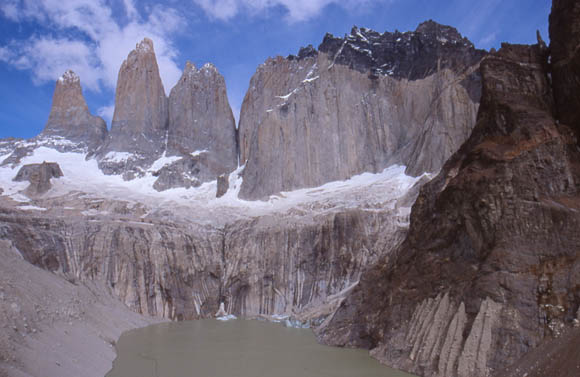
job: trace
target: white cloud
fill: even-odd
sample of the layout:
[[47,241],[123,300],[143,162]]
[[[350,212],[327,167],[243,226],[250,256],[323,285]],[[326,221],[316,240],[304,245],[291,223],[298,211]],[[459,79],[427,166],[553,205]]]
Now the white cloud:
[[290,22],[304,21],[312,18],[316,16],[321,12],[323,8],[331,4],[335,4],[350,9],[369,3],[390,2],[390,0],[352,0],[348,1],[342,0],[192,0],[212,17],[223,20],[229,20],[243,10],[247,10],[251,13],[258,13],[274,7],[283,7],[287,12],[287,20]]
[[114,113],[114,104],[110,104],[112,105],[102,107],[97,110],[97,114],[101,117],[110,125],[112,121]]
[[31,71],[35,82],[40,83],[55,80],[67,69],[72,69],[79,75],[84,87],[97,91],[104,87],[111,89],[115,88],[118,71],[122,62],[139,41],[147,36],[154,41],[161,76],[167,93],[177,81],[181,73],[175,62],[177,52],[172,43],[172,36],[185,21],[175,10],[156,6],[149,9],[146,17],[141,17],[133,0],[122,0],[128,21],[122,24],[114,18],[108,0],[53,0],[33,1],[3,0],[0,10],[5,17],[13,21],[32,21],[51,29],[53,35],[34,35],[25,40],[14,41],[6,46],[0,46],[0,59],[20,69]]

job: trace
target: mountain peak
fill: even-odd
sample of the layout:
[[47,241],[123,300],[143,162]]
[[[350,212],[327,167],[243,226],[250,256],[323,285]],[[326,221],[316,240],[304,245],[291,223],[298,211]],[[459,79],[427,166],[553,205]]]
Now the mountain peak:
[[73,71],[69,69],[65,71],[63,75],[59,77],[58,82],[61,83],[72,84],[79,83],[80,85],[80,79],[78,75]]
[[145,37],[142,41],[137,44],[135,50],[139,53],[145,53],[154,52],[154,47],[153,42],[150,38]]
[[420,24],[416,30],[402,33],[398,31],[380,33],[370,29],[353,26],[350,33],[343,38],[336,37],[327,33],[319,47],[319,51],[330,55],[336,64],[346,65],[362,73],[368,72],[372,76],[383,75],[412,80],[420,79],[428,76],[440,69],[454,69],[472,65],[483,58],[486,52],[482,50],[476,50],[471,42],[465,38],[453,27],[439,24],[431,19]]

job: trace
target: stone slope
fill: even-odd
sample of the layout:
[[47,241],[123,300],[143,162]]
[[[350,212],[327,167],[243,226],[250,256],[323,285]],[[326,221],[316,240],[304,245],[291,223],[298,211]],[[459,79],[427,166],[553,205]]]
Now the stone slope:
[[[554,101],[549,79],[548,52],[544,45],[522,46],[505,44],[500,51],[486,58],[481,64],[483,95],[477,123],[470,138],[445,165],[440,174],[423,188],[412,210],[409,234],[401,247],[364,274],[359,285],[344,302],[327,325],[319,330],[320,339],[332,344],[371,347],[373,356],[392,366],[427,376],[489,376],[513,363],[540,343],[542,339],[558,336],[564,328],[573,324],[580,304],[578,285],[580,270],[580,239],[576,230],[580,222],[578,208],[580,168],[576,137],[569,127],[554,119]],[[558,104],[559,88],[554,80],[554,93]],[[557,18],[558,7],[555,2],[553,18]]]
[[[241,198],[260,199],[277,192],[318,185],[364,172],[377,172],[394,163],[407,165],[409,173],[416,175],[426,172],[435,172],[468,136],[475,122],[480,90],[478,63],[485,53],[476,49],[453,29],[429,22],[421,25],[414,33],[378,33],[364,29],[356,29],[343,39],[326,36],[318,51],[311,48],[302,49],[298,57],[270,59],[257,69],[243,103],[239,127],[240,163],[246,163]],[[422,62],[418,67],[410,62]]]
[[115,353],[113,346],[121,333],[127,330],[147,325],[159,321],[141,316],[129,310],[102,285],[94,282],[80,282],[73,280],[67,280],[32,265],[23,259],[20,253],[10,242],[3,238],[0,242],[0,331],[0,375],[19,377],[31,376],[90,377],[101,377],[111,368]]

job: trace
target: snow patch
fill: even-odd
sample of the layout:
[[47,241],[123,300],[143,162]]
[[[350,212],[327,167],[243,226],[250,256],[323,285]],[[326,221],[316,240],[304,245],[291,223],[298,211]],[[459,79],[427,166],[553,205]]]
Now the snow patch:
[[320,76],[318,76],[311,78],[305,78],[307,79],[303,80],[303,83],[309,83],[314,81],[320,78],[318,77]]
[[40,211],[46,211],[47,209],[48,208],[44,208],[31,205],[27,205],[23,206],[18,206],[17,209],[27,211],[33,211],[31,210]]
[[210,152],[206,149],[203,150],[198,150],[190,153],[191,156],[196,157],[202,154]]
[[107,153],[103,159],[105,161],[109,162],[118,163],[125,162],[133,157],[134,155],[130,153],[126,152],[112,152],[114,151]]
[[166,152],[164,152],[162,156],[154,162],[148,170],[148,172],[155,172],[159,170],[168,165],[169,165],[178,160],[182,158],[177,156],[172,156],[168,157],[166,156]]

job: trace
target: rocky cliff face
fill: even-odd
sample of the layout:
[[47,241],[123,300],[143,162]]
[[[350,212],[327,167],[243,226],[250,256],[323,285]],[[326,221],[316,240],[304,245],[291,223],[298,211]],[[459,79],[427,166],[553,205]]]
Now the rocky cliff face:
[[152,41],[146,37],[128,56],[123,63],[119,72],[115,97],[115,110],[109,136],[103,147],[98,150],[99,166],[106,174],[123,174],[124,178],[130,179],[143,174],[143,169],[148,167],[161,156],[164,150],[167,135],[168,123],[168,102],[160,76]]
[[[294,315],[313,309],[313,314],[304,315],[303,321],[320,317],[319,306],[342,298],[340,293],[356,284],[364,268],[372,263],[402,240],[407,226],[408,212],[400,209],[414,199],[418,192],[411,191],[408,195],[392,202],[392,207],[381,210],[332,210],[327,213],[288,213],[225,222],[221,225],[201,225],[191,221],[181,220],[168,213],[148,215],[151,210],[143,206],[120,201],[101,200],[97,201],[74,195],[65,200],[68,210],[61,212],[62,198],[46,198],[36,205],[55,209],[38,214],[2,207],[0,218],[0,237],[11,241],[27,261],[71,280],[82,281],[96,281],[108,287],[133,310],[139,313],[179,320],[213,316],[222,301],[228,313],[249,317],[260,315]],[[73,212],[74,207],[84,208],[83,212]]]
[[554,0],[552,12],[550,16],[550,27],[552,76],[556,105],[556,115],[560,122],[568,125],[574,129],[577,135],[580,135],[580,99],[578,95],[580,88],[580,51],[578,47],[580,43],[580,4],[573,0]]
[[351,34],[343,39],[327,35],[317,51],[311,48],[302,49],[297,57],[270,59],[260,67],[252,79],[244,101],[240,118],[240,162],[245,163],[244,180],[240,194],[243,198],[257,199],[276,192],[315,186],[334,180],[340,180],[366,171],[377,172],[394,163],[405,164],[411,174],[437,171],[443,163],[468,137],[475,122],[480,93],[478,62],[485,55],[451,28],[428,22],[420,25],[416,32],[380,34],[366,29],[354,28]]
[[192,63],[187,62],[182,76],[171,92],[169,98],[169,123],[166,147],[163,157],[168,162],[153,173],[158,178],[154,186],[157,190],[164,190],[169,188],[198,186],[202,183],[215,180],[218,176],[232,172],[237,168],[237,142],[235,120],[227,98],[225,81],[214,66],[208,63],[198,70]]
[[206,154],[216,161],[211,165],[206,167],[209,171],[202,173],[204,179],[215,179],[218,175],[231,172],[237,167],[237,153],[235,120],[227,98],[225,81],[214,66],[208,63],[198,70],[194,65],[188,62],[181,78],[169,95],[170,116],[167,146],[167,155],[195,155]]
[[68,70],[57,80],[53,97],[53,100],[49,118],[41,136],[54,136],[61,137],[72,142],[86,146],[90,152],[101,145],[107,136],[107,129],[106,124],[103,119],[90,114],[88,107],[83,96],[79,78],[73,71]]
[[[320,329],[320,338],[332,344],[371,347],[373,356],[390,365],[427,376],[488,376],[511,364],[540,343],[541,339],[556,336],[574,323],[580,303],[578,287],[580,239],[576,231],[580,218],[578,214],[579,180],[577,139],[568,125],[557,122],[549,77],[548,50],[540,44],[533,46],[506,45],[482,62],[483,95],[477,123],[470,138],[445,165],[440,174],[423,188],[412,210],[409,236],[397,250],[364,274],[359,285],[337,311],[329,325]],[[551,20],[567,17],[571,12],[555,2]],[[565,92],[554,79],[555,103],[566,103],[572,99],[559,97]],[[553,35],[554,46],[564,42]]]

